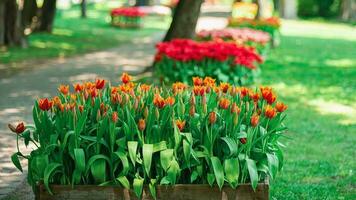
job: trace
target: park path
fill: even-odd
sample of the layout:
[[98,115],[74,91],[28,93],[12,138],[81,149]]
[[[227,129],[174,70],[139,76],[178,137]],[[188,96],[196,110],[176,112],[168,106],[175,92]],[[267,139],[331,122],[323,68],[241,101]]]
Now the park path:
[[[102,78],[109,80],[113,83],[117,83],[122,72],[127,72],[133,74],[137,74],[143,71],[153,63],[154,47],[155,43],[161,40],[163,36],[163,31],[149,36],[135,39],[118,47],[107,50],[83,55],[65,59],[58,59],[46,61],[35,66],[27,66],[23,70],[5,78],[0,78],[0,92],[1,96],[0,101],[0,199],[9,199],[13,200],[18,199],[25,200],[34,198],[31,188],[27,185],[25,177],[27,169],[26,162],[22,161],[24,172],[22,175],[11,163],[10,157],[16,150],[16,136],[8,130],[7,126],[8,122],[24,121],[28,123],[32,123],[32,109],[33,103],[36,99],[55,95],[59,84],[71,84],[77,82],[88,81],[92,81],[96,78]],[[203,13],[199,20],[197,27],[198,30],[204,29],[221,28],[225,27],[227,23],[226,16],[227,11],[226,7],[203,8]],[[20,149],[29,152],[32,146],[26,149],[23,144]]]

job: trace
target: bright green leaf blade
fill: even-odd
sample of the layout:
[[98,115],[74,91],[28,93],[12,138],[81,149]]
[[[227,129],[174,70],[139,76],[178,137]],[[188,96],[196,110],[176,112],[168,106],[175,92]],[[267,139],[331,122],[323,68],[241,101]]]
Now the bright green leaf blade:
[[267,158],[268,162],[269,173],[272,179],[274,179],[276,174],[278,170],[279,165],[278,158],[275,154],[266,153]]
[[145,171],[148,176],[150,175],[150,172],[152,160],[153,150],[153,145],[151,144],[144,144],[142,150],[143,156],[143,160]]
[[130,189],[130,184],[127,178],[125,177],[127,176],[121,176],[117,178],[117,179],[124,188],[129,189]]
[[211,173],[208,173],[207,176],[207,180],[209,185],[212,186],[213,186],[213,185],[215,181],[215,175]]
[[164,171],[167,171],[173,158],[173,154],[174,150],[172,149],[166,149],[168,150],[161,151],[160,154],[160,159],[161,165]]
[[224,167],[226,180],[228,181],[231,186],[231,187],[236,188],[238,184],[239,173],[240,169],[239,164],[239,159],[237,158],[231,158],[224,161]]
[[211,161],[212,163],[213,169],[215,176],[215,178],[220,189],[221,189],[224,183],[224,174],[223,167],[218,157],[211,157]]
[[127,145],[128,147],[129,156],[132,163],[135,168],[136,161],[137,151],[138,142],[134,141],[128,141]]
[[258,182],[258,175],[257,170],[256,163],[255,161],[248,158],[246,158],[246,162],[249,173],[251,184],[253,189],[255,190],[257,186]]
[[138,198],[141,198],[142,193],[143,189],[143,187],[144,179],[140,178],[135,178],[133,182],[133,189],[135,193]]
[[176,182],[177,175],[178,177],[180,173],[180,168],[178,162],[176,160],[172,160],[169,168],[167,172],[167,176],[169,179],[172,185],[174,185]]
[[120,160],[122,164],[122,168],[123,168],[121,172],[120,173],[121,176],[126,176],[130,169],[128,160],[126,154],[123,152],[114,152],[114,156],[115,154]]
[[151,181],[149,185],[149,189],[151,194],[154,200],[155,199],[156,200],[157,199],[156,190],[156,185],[155,187],[156,183],[156,179],[151,179]]

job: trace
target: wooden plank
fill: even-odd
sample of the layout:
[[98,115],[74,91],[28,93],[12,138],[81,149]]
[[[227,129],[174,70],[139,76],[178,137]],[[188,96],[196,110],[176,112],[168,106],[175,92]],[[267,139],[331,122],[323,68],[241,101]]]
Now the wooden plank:
[[[269,185],[266,183],[259,183],[255,192],[254,192],[249,184],[242,184],[237,189],[233,189],[228,186],[223,187],[221,192],[218,187],[211,187],[208,185],[191,185],[159,186],[157,188],[157,199],[160,200],[170,199],[179,200],[201,200],[199,199],[210,200],[265,200],[269,199]],[[53,197],[47,192],[42,183],[36,195],[36,200],[115,200],[134,200],[138,199],[132,190],[127,190],[117,186],[104,186],[102,187],[89,185],[75,186],[73,189],[71,186],[55,185],[51,186],[54,193]],[[151,200],[154,199],[150,196],[149,189],[145,186],[142,199],[147,200]]]

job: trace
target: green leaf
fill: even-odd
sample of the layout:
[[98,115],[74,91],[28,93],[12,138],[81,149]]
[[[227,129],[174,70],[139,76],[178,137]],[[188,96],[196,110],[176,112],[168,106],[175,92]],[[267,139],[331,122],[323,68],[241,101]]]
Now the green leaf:
[[232,188],[236,188],[238,184],[239,173],[240,171],[239,163],[239,159],[237,158],[231,158],[224,161],[224,167],[226,180],[228,181]]
[[148,176],[150,175],[150,171],[152,159],[153,151],[153,145],[151,144],[144,144],[142,150],[143,156],[143,160],[145,171]]
[[157,199],[156,190],[156,186],[155,188],[156,183],[156,179],[151,179],[151,181],[149,185],[149,189],[152,196],[155,200]]
[[143,189],[143,187],[144,179],[140,178],[135,178],[133,181],[133,189],[135,193],[138,198],[141,198],[142,193]]
[[91,172],[92,175],[96,183],[102,183],[106,181],[106,161],[103,159],[96,159],[92,164],[90,168]]
[[183,141],[183,151],[185,160],[187,163],[189,167],[190,165],[190,161],[192,145],[193,142],[192,135],[191,133],[184,133],[185,137]]
[[228,137],[222,137],[221,140],[226,143],[227,146],[229,150],[229,155],[228,155],[229,157],[234,156],[236,156],[238,152],[238,148],[236,147],[238,147],[236,143],[232,138]]
[[167,172],[167,176],[169,179],[172,185],[174,185],[176,183],[176,179],[177,177],[180,173],[180,168],[178,162],[176,160],[172,160],[169,168]]
[[267,159],[268,161],[269,173],[272,179],[274,179],[276,174],[278,170],[279,165],[278,158],[275,154],[266,153]]
[[11,159],[13,163],[16,167],[16,168],[22,172],[23,172],[23,170],[20,162],[18,157],[18,153],[14,153],[11,157]]
[[207,176],[207,180],[209,185],[212,186],[213,186],[213,185],[215,181],[215,175],[211,173],[208,173]]
[[161,165],[164,171],[167,171],[173,158],[173,151],[175,150],[171,149],[167,149],[165,150],[160,152],[160,159]]
[[61,171],[62,170],[58,170],[63,166],[61,164],[57,163],[51,163],[45,168],[44,175],[44,185],[48,192],[53,195],[52,191],[50,190],[49,183],[50,178],[57,173],[60,173]]
[[81,149],[77,148],[79,149],[74,149],[74,154],[75,158],[76,168],[81,172],[83,172],[85,169],[85,155],[84,150],[80,148]]
[[214,174],[215,174],[215,178],[220,189],[221,189],[224,183],[224,174],[223,167],[218,157],[212,157],[210,158],[212,163]]
[[114,155],[117,156],[118,159],[120,159],[123,167],[122,172],[121,170],[120,175],[126,176],[129,170],[130,170],[129,165],[129,164],[126,154],[123,152],[114,152]]
[[165,141],[161,141],[161,142],[153,144],[153,150],[154,154],[156,152],[162,151],[167,149],[167,142]]
[[129,156],[132,163],[135,168],[136,161],[137,151],[138,142],[134,141],[128,141],[127,145],[128,147]]
[[255,190],[257,186],[258,182],[258,175],[257,170],[256,163],[255,161],[248,158],[246,158],[246,162],[249,173],[251,184],[253,189]]
[[130,189],[130,184],[127,178],[125,177],[127,176],[121,176],[117,178],[117,179],[124,188],[129,189]]

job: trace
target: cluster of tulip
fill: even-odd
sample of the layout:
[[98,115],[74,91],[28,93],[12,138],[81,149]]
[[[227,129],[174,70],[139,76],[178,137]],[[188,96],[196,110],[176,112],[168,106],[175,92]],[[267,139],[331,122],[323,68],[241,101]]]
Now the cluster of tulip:
[[136,28],[141,27],[142,21],[142,16],[143,18],[146,14],[137,7],[119,7],[121,8],[116,8],[111,11],[112,25],[125,28],[125,27],[132,28]]
[[239,18],[230,18],[229,21],[229,26],[232,27],[245,27],[260,30],[266,32],[270,34],[273,40],[279,40],[279,29],[281,25],[280,20],[278,17],[270,17],[272,18],[263,19],[259,19]]
[[250,182],[254,187],[268,176],[274,178],[277,172],[282,166],[283,157],[279,140],[286,128],[283,123],[287,106],[277,100],[275,93],[270,87],[264,87],[254,90],[244,87],[238,87],[225,82],[216,83],[215,79],[209,77],[203,78],[193,77],[193,87],[181,82],[174,83],[171,88],[163,88],[131,82],[131,76],[124,73],[121,77],[122,84],[114,86],[109,84],[104,80],[98,80],[81,84],[74,84],[72,91],[68,85],[62,85],[58,88],[59,96],[41,99],[34,104],[33,115],[34,125],[9,125],[10,129],[17,134],[17,139],[23,139],[26,145],[33,143],[36,147],[29,156],[17,151],[12,157],[14,164],[21,170],[19,156],[29,160],[28,181],[34,187],[40,180],[50,192],[50,184],[83,184],[120,185],[126,188],[132,188],[139,198],[142,194],[143,185],[147,184],[154,197],[156,185],[193,184],[216,184],[221,188],[225,183],[235,188],[241,183]]
[[175,39],[171,41],[158,43],[156,47],[157,51],[155,59],[155,63],[156,71],[164,82],[181,81],[187,83],[192,76],[210,76],[216,78],[221,81],[229,81],[241,84],[247,84],[252,83],[254,72],[257,68],[257,64],[263,61],[260,55],[251,47],[238,46],[233,42],[215,41],[203,42],[199,42],[187,39]]
[[261,31],[248,28],[226,28],[224,29],[204,30],[197,33],[197,39],[200,41],[220,40],[227,41],[233,41],[240,45],[244,45],[251,46],[255,48],[261,53],[266,47],[270,41],[270,36],[268,33]]

